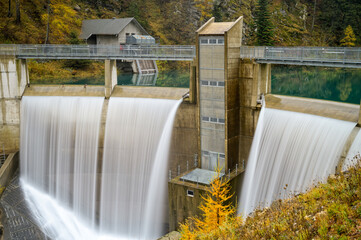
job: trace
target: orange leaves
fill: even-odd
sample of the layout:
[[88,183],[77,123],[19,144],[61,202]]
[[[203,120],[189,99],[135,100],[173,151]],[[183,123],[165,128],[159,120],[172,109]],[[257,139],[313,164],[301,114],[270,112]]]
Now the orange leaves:
[[218,231],[219,227],[225,223],[228,219],[234,215],[235,209],[229,201],[233,194],[230,194],[230,189],[229,182],[219,177],[220,175],[220,169],[217,170],[217,175],[211,184],[209,191],[206,195],[201,197],[204,201],[199,208],[203,213],[201,218],[192,218],[187,220],[185,224],[181,224],[182,239],[190,240],[199,238],[199,236],[206,235],[210,233]]

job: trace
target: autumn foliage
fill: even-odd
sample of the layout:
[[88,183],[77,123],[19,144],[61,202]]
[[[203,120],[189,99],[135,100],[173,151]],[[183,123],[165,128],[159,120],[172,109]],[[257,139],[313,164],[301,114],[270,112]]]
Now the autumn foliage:
[[355,46],[356,38],[356,37],[353,30],[351,26],[349,24],[345,30],[345,34],[344,32],[345,37],[341,40],[341,46],[349,47],[353,47]]
[[187,240],[207,238],[206,236],[219,237],[219,233],[220,226],[224,225],[227,221],[231,221],[236,222],[234,217],[235,213],[235,207],[230,204],[230,199],[234,195],[230,193],[230,188],[229,181],[224,179],[220,178],[220,170],[217,170],[217,175],[211,184],[208,194],[202,197],[204,201],[199,208],[203,213],[201,218],[195,217],[188,219],[185,224],[181,224],[182,239]]

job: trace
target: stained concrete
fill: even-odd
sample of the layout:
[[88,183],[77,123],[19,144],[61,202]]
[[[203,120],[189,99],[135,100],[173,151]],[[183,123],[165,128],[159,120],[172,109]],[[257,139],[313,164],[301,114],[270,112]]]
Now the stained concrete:
[[25,87],[28,81],[28,74],[26,60],[17,60],[13,57],[0,56],[0,61],[0,129],[0,150],[4,149],[6,153],[16,152],[19,148],[19,140],[20,118],[20,99],[23,93]]
[[23,95],[26,96],[85,96],[100,97],[104,97],[104,86],[100,86],[78,85],[30,85],[30,86],[26,88]]
[[272,94],[266,96],[266,108],[272,108],[282,110],[297,112],[315,115],[325,117],[341,120],[353,122],[357,123],[359,119],[359,111],[360,105],[344,103],[322,100],[305,98],[299,97],[293,97],[277,95],[270,95]]
[[115,86],[113,91],[111,97],[125,97],[146,98],[171,99],[178,100],[182,98],[182,96],[189,92],[189,89],[185,88],[181,88],[161,87],[151,87],[129,86],[122,86],[116,85],[118,86]]

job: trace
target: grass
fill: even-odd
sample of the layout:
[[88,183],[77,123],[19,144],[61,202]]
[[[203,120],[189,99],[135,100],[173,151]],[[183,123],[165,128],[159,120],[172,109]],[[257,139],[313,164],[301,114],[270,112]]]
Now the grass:
[[280,200],[273,203],[271,207],[261,210],[257,210],[243,222],[240,218],[233,218],[221,225],[217,231],[217,238],[212,237],[214,233],[195,239],[301,239],[361,239],[361,166],[360,155],[354,158],[358,164],[354,167],[339,175],[331,175],[326,182],[318,185],[307,192],[282,201]]

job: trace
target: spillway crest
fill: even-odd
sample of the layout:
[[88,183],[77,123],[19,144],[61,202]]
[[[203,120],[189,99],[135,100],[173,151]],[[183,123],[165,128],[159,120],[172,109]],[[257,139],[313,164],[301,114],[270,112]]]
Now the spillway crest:
[[154,239],[164,233],[166,223],[167,187],[167,164],[169,147],[175,114],[181,101],[153,99],[111,98],[109,102],[105,131],[103,157],[98,159],[98,148],[104,99],[95,97],[23,97],[21,105],[21,127],[20,158],[21,184],[33,215],[45,234],[52,239]]
[[262,108],[259,119],[249,158],[247,164],[241,191],[238,212],[244,216],[246,216],[256,208],[269,206],[274,200],[288,197],[292,194],[296,194],[305,191],[314,184],[327,178],[330,174],[334,173],[340,158],[341,153],[347,139],[355,125],[355,123],[338,120],[305,114],[266,108]]

